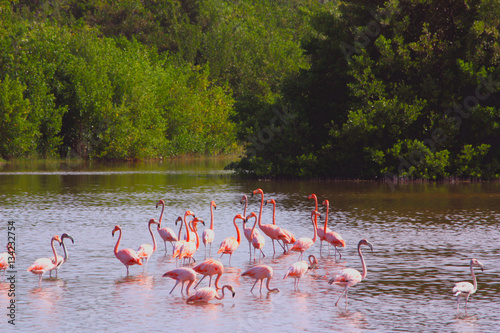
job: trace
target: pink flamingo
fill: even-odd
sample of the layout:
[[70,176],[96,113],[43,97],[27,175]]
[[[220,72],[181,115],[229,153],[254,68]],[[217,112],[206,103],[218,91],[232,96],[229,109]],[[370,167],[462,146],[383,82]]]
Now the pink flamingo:
[[188,234],[188,238],[185,243],[181,246],[179,254],[179,259],[183,259],[188,258],[188,264],[191,260],[192,259],[194,263],[196,259],[192,258],[198,249],[200,243],[198,234],[194,226],[197,222],[201,222],[204,224],[203,220],[200,219],[196,217],[192,220],[191,220],[189,225],[190,226],[186,225],[186,228],[190,228],[194,233],[195,234],[196,242],[194,242],[190,241],[189,236],[189,232]]
[[[280,227],[282,231],[286,236],[287,237],[281,237],[280,240],[282,240],[284,246],[288,251],[288,245],[296,242],[296,239],[294,235],[289,231],[285,229]],[[274,199],[270,199],[266,201],[266,206],[268,203],[273,205],[273,225],[276,225],[276,217],[275,219],[276,213],[276,203]]]
[[[265,239],[255,228],[257,224],[257,217],[256,215],[253,211],[244,221],[248,219],[248,218],[255,217],[255,221],[253,226],[250,230],[251,239],[251,243],[254,248],[254,261],[256,257],[255,253],[256,249],[259,249],[263,257],[265,257],[265,255],[262,250],[262,249],[265,245]],[[260,255],[259,258],[260,260]]]
[[167,254],[167,248],[166,244],[167,240],[172,245],[172,249],[174,246],[173,242],[177,242],[178,240],[177,235],[176,237],[175,233],[172,228],[167,227],[161,228],[161,225],[164,212],[165,204],[164,200],[159,200],[157,204],[156,203],[156,207],[157,209],[159,205],[162,205],[162,208],[158,223],[157,229],[160,236],[163,239],[165,247],[165,254]]
[[234,288],[230,285],[224,285],[222,288],[222,296],[219,296],[216,289],[209,287],[202,288],[196,291],[193,295],[188,298],[186,302],[187,304],[203,302],[204,303],[208,302],[214,298],[221,300],[225,297],[224,290],[226,288],[230,291],[231,291],[233,298],[235,294],[235,292]]
[[[280,239],[286,238],[287,236],[278,226],[271,224],[262,224],[261,220],[262,216],[262,212],[264,203],[264,194],[261,188],[252,191],[252,197],[256,194],[261,194],[261,202],[259,215],[258,220],[258,224],[260,229],[272,240],[273,246],[273,255],[275,255],[275,248],[274,241]],[[283,249],[285,252],[285,248],[278,242]]]
[[0,270],[4,271],[3,272],[2,275],[4,278],[6,274],[6,270],[9,268],[9,264],[16,262],[15,261],[15,253],[14,248],[11,242],[8,242],[6,247],[8,252],[4,252],[0,254]]
[[294,284],[294,290],[298,290],[299,280],[306,274],[309,269],[315,269],[319,263],[314,255],[309,255],[308,259],[309,263],[305,261],[299,261],[291,265],[288,269],[283,278],[284,279],[285,279],[289,276],[295,279]]
[[457,298],[457,311],[459,311],[460,299],[465,297],[465,312],[467,312],[467,305],[469,297],[477,291],[477,281],[473,269],[474,266],[482,268],[481,269],[482,272],[485,266],[481,262],[474,258],[470,262],[470,269],[473,280],[473,285],[469,282],[460,282],[456,284],[453,289],[454,296],[458,297]]
[[219,261],[214,259],[208,259],[193,267],[193,270],[197,273],[203,275],[203,276],[199,281],[195,287],[195,290],[203,279],[207,276],[210,278],[209,283],[209,288],[211,285],[212,275],[217,275],[214,285],[215,285],[216,289],[220,289],[219,284],[218,284],[222,274],[224,273],[224,268],[223,263]]
[[202,240],[205,247],[205,258],[207,257],[206,254],[206,250],[208,243],[210,247],[209,250],[209,257],[210,255],[212,243],[214,239],[214,218],[213,209],[216,209],[216,205],[215,201],[211,201],[210,203],[211,219],[210,227],[209,229],[205,229],[202,234]]
[[249,269],[240,275],[243,276],[248,276],[256,280],[251,289],[251,293],[259,280],[260,280],[260,291],[262,294],[262,288],[263,280],[267,278],[266,287],[269,292],[275,292],[273,291],[279,292],[278,288],[270,289],[270,281],[273,276],[273,271],[272,267],[265,265],[258,265]]
[[[74,245],[74,238],[66,233],[63,233],[61,236],[61,245],[63,246],[64,256],[65,257],[59,256],[57,258],[57,266],[53,269],[49,272],[51,278],[51,276],[52,270],[54,270],[55,268],[56,274],[56,279],[57,277],[58,269],[68,260],[69,256],[67,251],[66,246],[64,242],[64,239],[69,238],[72,242]],[[55,260],[54,257],[50,258],[54,261]]]
[[117,242],[114,248],[114,253],[117,259],[121,261],[126,267],[127,271],[127,276],[129,276],[129,266],[137,264],[138,265],[143,265],[141,261],[136,252],[132,249],[127,248],[127,249],[118,250],[122,235],[122,230],[120,226],[116,225],[112,232],[112,236],[114,237],[115,232],[118,231],[120,232]]
[[224,239],[220,245],[219,249],[217,253],[222,253],[221,258],[223,254],[228,254],[230,255],[229,262],[229,266],[233,252],[239,247],[241,241],[240,232],[235,220],[239,219],[244,220],[243,216],[241,214],[237,214],[233,219],[233,223],[236,229],[237,234],[237,238],[232,237],[228,237]]
[[[39,287],[41,287],[42,276],[48,271],[55,268],[57,264],[56,260],[52,260],[51,258],[38,258],[26,271],[39,275]],[[51,245],[54,256],[52,257],[57,258],[57,254],[56,250],[54,246],[54,242],[57,241],[60,246],[61,241],[58,235],[54,235],[51,240]]]
[[318,211],[312,211],[311,215],[311,219],[313,224],[314,232],[314,236],[312,239],[307,237],[302,237],[297,240],[290,249],[290,251],[299,252],[300,252],[299,260],[302,260],[302,254],[312,246],[315,242],[317,238],[317,226],[315,218],[316,217],[320,215]]
[[138,257],[140,258],[144,265],[144,260],[146,263],[144,266],[144,272],[147,268],[147,266],[149,259],[156,250],[157,246],[154,235],[151,228],[152,224],[156,224],[159,225],[159,221],[158,223],[155,219],[150,219],[148,223],[148,228],[151,235],[153,241],[153,245],[152,245],[146,243],[141,245],[136,252]]
[[[253,228],[247,227],[246,224],[249,218],[253,217],[257,218],[256,214],[253,212],[248,216],[246,216],[246,211],[247,207],[248,199],[246,195],[243,195],[243,196],[240,202],[245,204],[243,216],[245,218],[243,221],[243,228],[244,234],[248,242],[249,246],[250,260],[251,258],[252,237],[252,233]],[[253,232],[253,233],[257,235],[261,235],[259,231],[256,228]]]
[[[323,241],[326,241],[325,234],[325,230],[324,230],[320,228],[317,228],[317,231],[318,237],[320,241],[320,256],[322,256],[322,245]],[[315,207],[314,209],[315,211],[319,211],[318,208],[318,200],[316,194],[312,193],[314,194],[312,194],[308,196],[308,200],[313,199],[315,203]],[[316,225],[318,225],[318,223],[317,216],[315,216]],[[330,230],[327,226],[326,229],[327,231],[331,231]]]
[[182,240],[181,237],[182,228],[183,224],[187,227],[185,228],[188,229],[187,222],[187,217],[190,216],[196,216],[191,211],[187,210],[184,215],[184,219],[178,217],[175,223],[176,225],[180,221],[182,222],[179,229],[178,239],[179,239],[175,244],[173,252],[173,258],[177,258],[179,256],[181,248],[186,242],[190,240],[189,233],[190,235],[189,230],[187,230],[187,234],[186,239],[188,240]]
[[343,294],[345,294],[346,309],[347,308],[348,300],[347,292],[349,287],[353,286],[362,281],[366,277],[367,273],[366,265],[361,251],[361,245],[366,245],[370,247],[371,251],[373,251],[373,247],[371,243],[365,239],[361,239],[358,244],[358,253],[360,257],[363,270],[361,274],[357,269],[348,268],[341,270],[334,278],[330,279],[328,283],[343,286],[345,287],[335,304],[337,306]]
[[[325,241],[326,239],[327,243],[333,245],[335,249],[335,261],[336,259],[336,253],[338,252],[339,254],[339,260],[341,259],[341,255],[340,251],[338,251],[337,246],[344,247],[345,247],[345,242],[340,234],[332,230],[328,229],[327,225],[328,221],[329,207],[329,202],[330,201],[326,200],[321,204],[326,205],[326,214],[324,227],[323,229],[319,228],[318,231],[318,238],[320,234],[320,230],[321,230]],[[320,255],[321,253],[321,245],[320,247]]]
[[180,267],[182,268],[177,268],[169,271],[163,274],[163,277],[169,277],[177,281],[169,294],[171,294],[175,288],[180,282],[182,283],[181,288],[181,293],[183,296],[183,289],[185,282],[188,282],[186,290],[187,295],[189,296],[189,289],[196,280],[196,272],[192,268],[184,267]]

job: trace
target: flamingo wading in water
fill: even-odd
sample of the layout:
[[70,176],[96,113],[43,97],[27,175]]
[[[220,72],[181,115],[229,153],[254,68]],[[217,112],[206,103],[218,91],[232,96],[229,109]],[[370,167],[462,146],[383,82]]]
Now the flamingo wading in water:
[[216,209],[216,205],[215,201],[211,201],[210,203],[211,219],[210,227],[209,229],[205,229],[202,234],[202,239],[205,249],[205,258],[207,257],[206,253],[207,249],[207,245],[209,245],[209,257],[211,252],[211,248],[214,238],[214,218],[213,209]]
[[241,214],[237,214],[233,219],[233,223],[236,229],[237,234],[237,238],[232,237],[228,237],[224,239],[220,245],[219,249],[217,253],[222,253],[221,256],[225,254],[229,254],[230,255],[229,264],[230,265],[231,258],[233,253],[239,246],[241,242],[241,237],[239,229],[236,223],[236,220],[239,219],[244,220],[243,216]]
[[283,278],[284,279],[290,277],[295,279],[294,284],[294,290],[298,290],[299,280],[306,274],[309,269],[314,269],[318,266],[318,261],[314,255],[309,255],[308,259],[309,263],[305,261],[299,261],[291,265],[288,269]]
[[209,288],[211,285],[212,275],[217,275],[214,285],[215,285],[216,289],[220,289],[218,282],[220,281],[221,276],[224,272],[224,268],[223,264],[219,261],[214,259],[208,259],[193,267],[193,270],[197,273],[203,275],[203,276],[199,281],[195,287],[195,290],[203,279],[207,276],[209,276]]
[[[257,248],[263,256],[261,257],[265,257],[265,255],[262,250],[262,249],[265,245],[265,239],[255,228],[257,224],[257,217],[256,215],[253,211],[244,221],[244,226],[247,219],[248,221],[248,218],[255,217],[255,221],[253,226],[250,230],[251,240],[251,244],[254,248],[254,261],[256,257],[255,252]],[[260,260],[260,256],[259,254],[259,258]]]
[[157,209],[159,205],[162,205],[162,208],[158,223],[157,229],[160,236],[164,242],[165,248],[165,254],[167,254],[167,248],[166,244],[167,240],[172,245],[172,249],[174,246],[173,242],[177,242],[178,240],[177,236],[176,236],[174,230],[168,227],[161,228],[161,225],[164,212],[165,204],[164,200],[159,200],[157,204],[156,203],[156,207]]
[[196,273],[192,268],[186,267],[180,267],[182,268],[177,268],[167,272],[162,276],[165,277],[169,277],[175,280],[176,280],[176,282],[169,294],[171,294],[175,288],[180,282],[182,283],[181,288],[181,293],[183,296],[183,290],[185,282],[189,282],[188,283],[186,290],[187,295],[189,296],[189,289],[191,286],[196,280]]
[[137,254],[134,250],[129,248],[118,250],[122,235],[122,230],[120,226],[116,225],[112,232],[112,236],[114,237],[115,232],[118,231],[120,232],[117,242],[114,248],[114,253],[117,259],[125,265],[127,270],[127,276],[129,276],[129,266],[137,264],[138,265],[143,265],[141,260]]
[[[69,238],[72,242],[74,245],[74,238],[66,233],[63,233],[60,238],[61,240],[61,245],[63,248],[64,253],[64,257],[58,256],[57,259],[57,266],[53,269],[49,272],[51,278],[51,276],[52,270],[54,270],[55,268],[56,273],[56,277],[57,279],[58,270],[62,265],[63,264],[68,260],[69,256],[67,251],[66,246],[64,242],[64,239]],[[50,259],[54,260],[54,258],[52,258]]]
[[300,260],[302,260],[303,251],[304,252],[310,248],[315,242],[317,238],[317,226],[315,218],[316,217],[320,215],[318,211],[312,211],[311,215],[311,219],[313,224],[314,232],[314,236],[312,239],[307,237],[302,237],[297,240],[290,249],[290,251],[299,252],[300,252],[299,259]]
[[211,287],[208,287],[202,288],[198,290],[191,296],[187,299],[186,303],[189,304],[202,302],[204,303],[208,302],[214,298],[219,299],[217,300],[222,300],[225,295],[223,290],[227,288],[232,293],[232,297],[236,296],[235,295],[235,291],[234,288],[230,285],[224,285],[222,288],[222,296],[219,296],[216,289]]
[[467,312],[467,305],[469,297],[477,291],[477,282],[476,277],[473,270],[473,267],[480,267],[483,272],[484,266],[481,262],[474,258],[470,262],[470,269],[473,280],[473,285],[469,282],[460,282],[456,284],[453,289],[454,296],[458,297],[457,298],[457,311],[459,311],[460,299],[465,297],[465,312]]
[[[295,236],[289,231],[285,229],[280,227],[281,231],[287,236],[285,237],[281,237],[280,240],[282,240],[285,250],[286,251],[288,250],[288,246],[289,244],[293,244],[297,241],[296,240]],[[272,217],[273,225],[276,225],[276,203],[274,199],[270,199],[266,201],[265,205],[269,204],[268,203],[273,205],[273,213]]]
[[334,278],[330,279],[328,283],[343,286],[345,287],[335,304],[337,306],[343,294],[345,294],[346,309],[348,302],[348,288],[355,285],[360,282],[365,278],[367,274],[367,270],[363,255],[361,251],[361,246],[366,245],[370,247],[371,251],[373,251],[373,246],[367,239],[361,239],[358,244],[358,253],[360,257],[363,270],[361,274],[357,269],[348,268],[341,270]]
[[148,223],[148,228],[151,235],[153,241],[153,245],[147,244],[142,244],[138,249],[136,253],[143,263],[144,265],[144,261],[146,262],[144,266],[143,265],[144,272],[147,268],[147,264],[150,258],[156,250],[157,246],[155,238],[151,228],[152,224],[156,224],[159,225],[159,221],[158,223],[155,219],[150,219]]
[[[318,231],[318,237],[320,234],[320,230],[324,231],[323,232],[324,238],[327,242],[329,244],[333,245],[335,249],[335,261],[336,259],[336,254],[338,251],[339,255],[339,260],[341,259],[341,255],[340,251],[337,250],[337,246],[345,247],[345,242],[340,234],[332,230],[331,230],[327,227],[329,211],[329,202],[330,201],[326,200],[322,204],[326,206],[326,213],[325,220],[324,229],[319,228]],[[321,244],[320,246],[320,256],[321,254]]]
[[[42,276],[48,271],[55,268],[57,265],[57,261],[50,258],[39,258],[26,270],[35,274],[39,275],[39,287],[41,287]],[[56,240],[61,245],[61,240],[58,235],[54,235],[51,240],[51,246],[53,253],[53,258],[58,258],[54,243]]]
[[[252,196],[259,194],[261,195],[261,202],[259,215],[258,219],[258,223],[259,227],[263,232],[265,234],[272,240],[273,248],[273,255],[275,255],[275,246],[274,241],[280,239],[289,237],[277,226],[272,224],[262,224],[261,220],[264,203],[264,194],[262,189],[258,188],[252,192]],[[282,247],[285,253],[285,248],[278,241],[278,244]]]
[[279,292],[279,288],[270,288],[270,281],[273,276],[273,270],[271,266],[265,265],[258,265],[249,269],[240,275],[243,276],[248,276],[256,280],[252,287],[250,291],[252,292],[256,284],[260,279],[260,291],[262,294],[262,288],[263,280],[267,278],[266,287],[269,292],[275,292],[273,291]]

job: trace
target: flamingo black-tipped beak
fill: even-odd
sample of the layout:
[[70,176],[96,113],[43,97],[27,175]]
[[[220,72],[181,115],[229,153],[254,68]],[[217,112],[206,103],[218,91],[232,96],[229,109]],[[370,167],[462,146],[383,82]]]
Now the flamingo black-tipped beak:
[[333,278],[329,280],[328,283],[329,284],[331,285],[332,283],[333,285],[334,279],[335,278]]

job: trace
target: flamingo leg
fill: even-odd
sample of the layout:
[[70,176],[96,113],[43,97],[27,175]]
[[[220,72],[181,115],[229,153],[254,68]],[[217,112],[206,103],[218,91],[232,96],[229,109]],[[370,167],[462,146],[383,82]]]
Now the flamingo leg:
[[[260,293],[262,293],[262,291],[263,279],[261,279],[260,289]],[[269,281],[269,278],[268,279]]]
[[457,313],[459,311],[460,297],[460,295],[458,295],[457,298]]
[[39,277],[39,287],[41,287],[42,274],[40,274]]
[[165,254],[169,253],[167,252],[167,248],[166,241],[164,241],[165,250]]
[[206,276],[205,274],[199,281],[194,288],[195,290],[201,282]]
[[170,292],[169,294],[171,294],[177,285],[178,285],[179,281],[180,280],[176,280],[176,282],[174,286]]
[[127,271],[127,278],[129,275],[129,267],[130,266],[126,265]]
[[251,293],[252,292],[255,286],[258,281],[258,279],[256,279],[251,289]]
[[183,289],[185,281],[182,281],[181,288],[181,295],[185,295],[183,293]]
[[341,298],[344,294],[345,293],[346,293],[348,287],[346,286],[345,288],[340,295],[336,303],[335,302],[335,306],[338,306],[338,304]]
[[465,301],[465,313],[467,313],[467,307],[468,301],[470,294],[467,294]]
[[322,245],[323,241],[320,241],[320,257],[322,257]]
[[264,259],[265,255],[262,250],[263,249],[260,249],[260,250],[261,253]]

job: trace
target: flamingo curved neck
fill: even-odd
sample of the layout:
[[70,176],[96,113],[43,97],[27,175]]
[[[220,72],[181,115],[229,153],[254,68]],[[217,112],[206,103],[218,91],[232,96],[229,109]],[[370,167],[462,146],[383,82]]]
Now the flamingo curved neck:
[[253,239],[254,231],[256,227],[257,223],[257,218],[255,218],[254,224],[251,230],[250,236],[251,234],[250,238]]
[[[190,232],[189,228],[190,229],[187,222],[187,216],[189,215],[185,215],[184,218],[184,222],[186,230],[187,235],[186,240],[188,243],[190,240]],[[180,240],[180,235],[179,238]]]
[[[326,205],[326,213],[324,227],[324,232],[326,235],[327,229],[328,218],[329,212],[329,203],[327,200]],[[317,215],[316,217],[316,223],[317,221]]]
[[161,227],[162,220],[164,212],[165,205],[162,201],[161,205],[162,203],[162,208],[158,223],[157,229],[159,230]]
[[52,239],[51,244],[51,245],[53,252],[55,261],[54,265],[57,266],[57,262],[58,262],[56,249],[54,245],[54,243],[55,239]]
[[118,229],[119,233],[119,238],[118,236],[117,242],[114,248],[114,254],[116,255],[118,252],[119,245],[121,240],[122,234],[122,230],[120,229]]
[[267,280],[266,285],[266,289],[267,287],[268,291],[272,292],[278,290],[278,288],[275,288],[271,289],[270,286],[270,282],[271,278],[268,277]]
[[361,259],[362,267],[362,274],[361,278],[362,280],[365,279],[366,275],[367,275],[367,271],[365,262],[364,258],[362,254],[361,248],[361,244],[358,244],[358,253]]
[[214,220],[213,207],[215,206],[211,205],[211,220],[210,229],[213,230],[214,228]]
[[152,222],[151,224],[150,222],[148,228],[150,233],[153,240],[153,251],[156,251],[157,247],[157,246],[154,235],[152,231],[151,226]]
[[[194,233],[196,238],[196,249],[200,248],[199,247],[199,238],[198,233],[194,230],[193,223],[191,223],[190,228]],[[186,240],[189,241],[189,240],[190,239]]]
[[471,273],[473,280],[473,285],[474,287],[472,293],[474,293],[477,289],[477,281],[473,268],[473,264],[471,263],[470,267]]
[[273,225],[276,225],[275,216],[275,212],[276,204],[272,202],[273,206]]
[[227,288],[229,289],[230,288],[226,285],[224,285],[221,290],[222,294],[220,297],[219,297],[217,293],[216,294],[215,298],[219,299],[217,300],[222,300],[225,296],[224,289]]
[[237,219],[236,217],[233,221],[233,223],[236,229],[237,233],[237,241],[239,245],[241,240],[240,233],[239,229],[236,223],[236,219]]
[[62,245],[64,253],[64,261],[62,262],[66,262],[69,256],[68,255],[68,254],[65,243],[64,244],[64,239],[60,240],[62,241]]
[[314,215],[312,219],[313,226],[314,232],[314,238],[313,236],[312,240],[314,244],[317,238],[317,224],[315,218],[317,219],[317,215],[316,214],[312,214]]
[[261,219],[262,215],[263,208],[264,202],[264,196],[263,192],[259,191],[258,193],[262,194],[261,195],[261,202],[259,215],[258,219],[258,223],[259,227],[262,227]]

